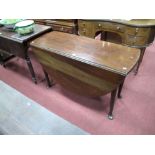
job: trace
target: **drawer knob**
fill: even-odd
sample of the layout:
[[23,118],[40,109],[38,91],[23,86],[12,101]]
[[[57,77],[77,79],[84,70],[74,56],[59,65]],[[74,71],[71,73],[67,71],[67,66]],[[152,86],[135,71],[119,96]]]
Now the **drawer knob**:
[[98,24],[98,27],[101,27],[101,24]]
[[137,34],[139,29],[137,28],[136,27],[135,34]]
[[61,28],[62,32],[64,28],[62,26]]
[[135,35],[133,42],[134,45],[137,41],[137,37]]
[[117,26],[117,30],[120,30],[120,28],[121,27]]
[[84,28],[82,32],[85,33],[86,33],[86,30]]

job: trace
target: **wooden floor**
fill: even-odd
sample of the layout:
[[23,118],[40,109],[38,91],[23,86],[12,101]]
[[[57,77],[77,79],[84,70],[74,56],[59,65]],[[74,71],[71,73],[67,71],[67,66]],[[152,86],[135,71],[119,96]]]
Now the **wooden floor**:
[[79,135],[88,134],[88,133],[60,117],[50,112],[46,109],[30,99],[11,87],[4,83],[4,82],[0,81],[0,134],[12,134],[18,135],[29,134],[37,134],[58,135]]

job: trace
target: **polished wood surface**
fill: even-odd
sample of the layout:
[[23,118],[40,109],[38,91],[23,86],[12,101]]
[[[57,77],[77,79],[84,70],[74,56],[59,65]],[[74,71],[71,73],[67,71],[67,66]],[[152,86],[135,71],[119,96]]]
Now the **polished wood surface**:
[[97,33],[104,31],[117,33],[121,38],[122,40],[122,44],[132,47],[141,48],[147,47],[149,44],[153,42],[155,34],[155,20],[151,19],[140,19],[128,20],[114,19],[110,20],[106,19],[98,20],[89,20],[79,19],[78,22],[79,33],[80,35],[89,37],[94,38]]
[[101,96],[108,93],[111,93],[110,108],[108,115],[108,119],[113,119],[112,113],[113,111],[116,95],[118,89],[118,97],[122,96],[121,95],[121,91],[124,80],[127,75],[132,69],[136,64],[139,58],[140,54],[140,50],[133,48],[131,48],[120,45],[102,41],[79,36],[60,32],[55,32],[53,31],[42,36],[38,38],[30,43],[31,48],[41,64],[42,64],[46,79],[48,84],[50,83],[48,76],[48,74],[63,87],[71,91],[82,95],[94,97]]
[[139,58],[140,52],[138,49],[126,47],[124,46],[102,41],[98,40],[91,39],[86,37],[80,37],[75,35],[67,34],[59,32],[51,32],[42,36],[31,42],[32,49],[48,73],[52,74],[52,77],[56,79],[59,83],[68,89],[75,92],[79,93],[83,95],[92,96],[98,96],[103,95],[110,92],[116,88],[122,82],[124,78],[132,69],[136,63]]

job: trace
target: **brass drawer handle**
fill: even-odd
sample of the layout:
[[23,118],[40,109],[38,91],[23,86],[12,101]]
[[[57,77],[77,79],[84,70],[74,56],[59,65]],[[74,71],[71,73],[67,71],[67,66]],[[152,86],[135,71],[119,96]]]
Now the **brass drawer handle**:
[[117,30],[121,30],[122,29],[118,26],[117,25]]
[[135,35],[133,42],[134,45],[137,41],[137,37]]
[[62,32],[64,29],[62,26],[61,28]]
[[101,27],[103,25],[99,24],[98,23],[98,27]]
[[135,34],[137,34],[139,29],[137,28],[136,27]]

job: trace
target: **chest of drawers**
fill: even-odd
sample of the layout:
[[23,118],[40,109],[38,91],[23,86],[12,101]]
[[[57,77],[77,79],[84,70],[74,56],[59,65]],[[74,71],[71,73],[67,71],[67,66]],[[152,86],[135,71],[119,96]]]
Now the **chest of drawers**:
[[132,21],[118,20],[78,20],[79,35],[85,36],[89,37],[94,38],[98,32],[106,31],[109,32],[113,32],[117,34],[121,37],[122,43],[124,45],[126,45],[132,47],[141,48],[146,47],[151,43],[153,42],[155,34],[155,20],[136,20]]

